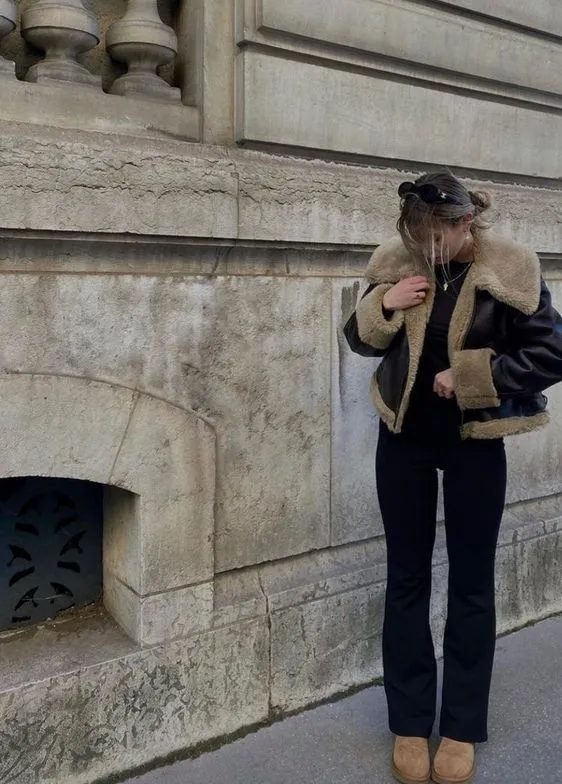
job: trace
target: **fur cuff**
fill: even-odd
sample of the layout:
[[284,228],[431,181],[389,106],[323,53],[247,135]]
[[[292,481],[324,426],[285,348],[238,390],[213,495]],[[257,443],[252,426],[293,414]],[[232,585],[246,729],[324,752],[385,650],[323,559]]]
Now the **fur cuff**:
[[468,439],[495,439],[502,438],[514,435],[519,435],[531,432],[548,425],[549,421],[549,413],[545,411],[528,417],[516,417],[502,418],[491,420],[484,422],[475,421],[464,424],[461,429],[461,438],[465,440]]
[[465,350],[457,352],[453,355],[452,366],[454,381],[454,390],[458,405],[462,410],[498,407],[500,402],[493,380],[491,366],[491,360],[495,353],[491,348],[483,348],[474,350]]
[[404,323],[404,311],[394,311],[388,320],[383,313],[383,297],[394,284],[383,284],[378,286],[360,301],[356,309],[356,313],[359,337],[364,342],[378,349],[384,350],[389,346],[392,340]]

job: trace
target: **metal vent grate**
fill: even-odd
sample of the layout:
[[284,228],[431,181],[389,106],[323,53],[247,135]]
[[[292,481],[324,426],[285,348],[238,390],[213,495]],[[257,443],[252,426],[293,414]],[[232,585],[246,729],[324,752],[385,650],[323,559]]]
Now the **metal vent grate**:
[[0,630],[11,629],[53,618],[62,611],[71,607],[89,604],[100,599],[102,592],[102,552],[103,486],[79,480],[25,477],[0,480],[0,556],[3,562],[0,577]]

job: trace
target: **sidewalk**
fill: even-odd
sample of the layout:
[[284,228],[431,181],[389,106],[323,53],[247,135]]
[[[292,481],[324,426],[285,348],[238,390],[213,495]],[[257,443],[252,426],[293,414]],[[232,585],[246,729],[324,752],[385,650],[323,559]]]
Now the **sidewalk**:
[[[180,763],[131,780],[129,784],[277,784],[392,784],[393,780],[387,772],[392,740],[387,732],[384,694],[381,687],[368,689],[353,696],[288,719],[197,759]],[[562,781],[562,618],[555,618],[498,640],[490,717],[490,741],[478,749],[478,768],[473,784],[557,784]]]

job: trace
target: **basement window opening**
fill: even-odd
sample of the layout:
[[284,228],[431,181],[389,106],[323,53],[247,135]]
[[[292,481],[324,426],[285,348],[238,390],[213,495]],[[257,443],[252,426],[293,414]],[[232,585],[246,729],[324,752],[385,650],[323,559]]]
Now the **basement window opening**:
[[0,480],[0,552],[3,562],[0,597],[0,631],[12,630],[53,619],[66,610],[85,606],[100,601],[102,597],[102,571],[103,485],[81,480],[37,477],[19,477]]

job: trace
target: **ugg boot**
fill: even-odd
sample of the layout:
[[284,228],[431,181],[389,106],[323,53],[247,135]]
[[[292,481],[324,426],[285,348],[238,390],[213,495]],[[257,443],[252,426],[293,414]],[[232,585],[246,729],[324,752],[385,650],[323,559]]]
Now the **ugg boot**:
[[438,784],[467,784],[474,774],[475,755],[474,744],[456,741],[448,738],[443,738],[434,759],[432,771],[432,780]]
[[430,764],[428,742],[426,738],[418,737],[412,737],[396,736],[392,761],[392,773],[395,779],[402,784],[428,784],[430,780]]

